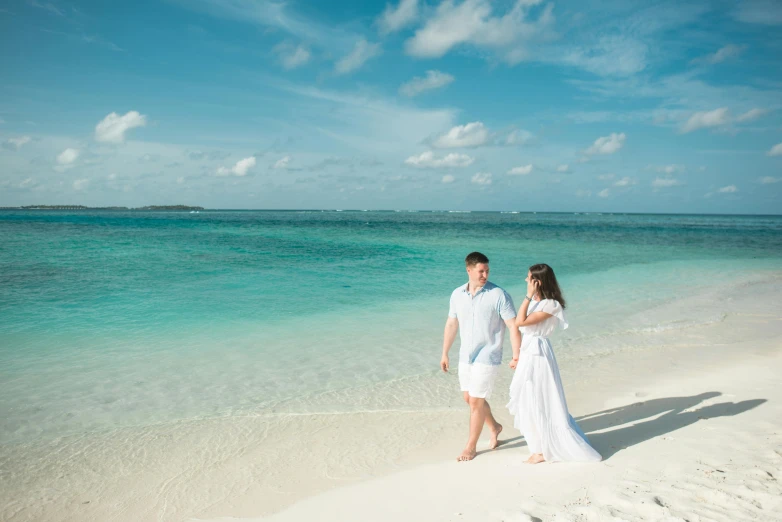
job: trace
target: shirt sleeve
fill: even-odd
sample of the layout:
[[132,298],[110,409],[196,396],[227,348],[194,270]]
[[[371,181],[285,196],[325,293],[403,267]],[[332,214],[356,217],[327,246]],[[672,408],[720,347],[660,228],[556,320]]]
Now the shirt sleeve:
[[498,309],[499,307],[499,314],[503,320],[512,319],[516,317],[517,313],[515,308],[511,297],[507,292],[503,291],[500,297]]
[[455,293],[452,293],[450,299],[448,317],[451,318],[457,318],[457,311]]

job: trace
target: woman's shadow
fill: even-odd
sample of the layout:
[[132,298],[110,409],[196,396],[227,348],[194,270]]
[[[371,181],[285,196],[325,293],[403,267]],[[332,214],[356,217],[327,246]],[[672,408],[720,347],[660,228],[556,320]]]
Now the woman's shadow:
[[[738,415],[765,403],[766,399],[757,399],[742,401],[737,403],[727,402],[706,405],[696,408],[701,402],[721,396],[721,392],[708,392],[688,397],[671,397],[638,402],[621,407],[605,410],[576,418],[579,425],[587,435],[591,445],[601,454],[604,461],[619,451],[661,435],[669,433],[699,421],[713,418]],[[526,445],[521,436],[501,442],[496,451],[520,447]],[[598,433],[593,433],[629,423],[634,423],[628,426]]]

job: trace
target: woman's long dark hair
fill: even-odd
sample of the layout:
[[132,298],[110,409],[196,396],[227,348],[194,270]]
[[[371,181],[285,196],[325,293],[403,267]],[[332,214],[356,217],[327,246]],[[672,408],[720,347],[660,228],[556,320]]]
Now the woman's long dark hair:
[[548,264],[534,264],[529,269],[532,279],[539,281],[538,294],[541,299],[552,299],[558,301],[563,309],[567,307],[553,270]]

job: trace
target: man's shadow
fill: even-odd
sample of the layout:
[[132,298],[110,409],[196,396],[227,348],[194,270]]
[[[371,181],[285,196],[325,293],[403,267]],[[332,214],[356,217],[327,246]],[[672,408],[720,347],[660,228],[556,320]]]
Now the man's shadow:
[[[737,415],[745,412],[767,402],[764,398],[742,401],[737,403],[729,402],[708,405],[695,409],[697,405],[706,400],[721,396],[721,392],[707,392],[687,397],[671,397],[638,402],[621,407],[605,410],[576,418],[579,425],[586,434],[591,444],[602,456],[606,460],[621,450],[692,424],[700,420]],[[521,447],[527,445],[522,436],[502,441],[496,451]],[[628,423],[634,423],[625,427],[599,433],[595,432]]]

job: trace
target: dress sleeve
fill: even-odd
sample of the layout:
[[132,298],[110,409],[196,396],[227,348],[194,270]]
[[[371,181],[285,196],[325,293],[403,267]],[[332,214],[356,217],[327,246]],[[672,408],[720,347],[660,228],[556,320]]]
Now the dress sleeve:
[[535,312],[544,312],[549,314],[558,319],[559,325],[564,329],[568,329],[568,324],[565,315],[564,310],[558,301],[551,299],[544,299],[536,309]]

